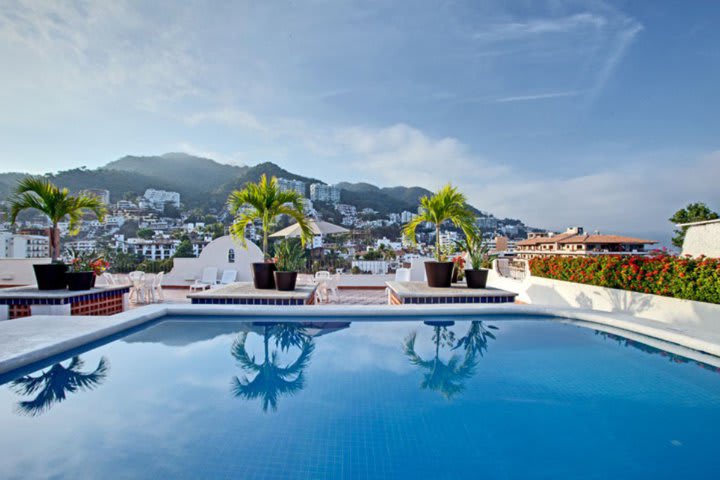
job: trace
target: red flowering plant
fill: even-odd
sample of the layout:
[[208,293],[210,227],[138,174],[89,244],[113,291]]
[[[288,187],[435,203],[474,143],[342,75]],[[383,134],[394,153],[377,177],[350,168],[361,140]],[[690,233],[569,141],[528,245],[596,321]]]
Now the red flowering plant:
[[453,264],[453,278],[460,279],[464,278],[464,271],[466,262],[464,257],[460,254],[453,257],[451,260]]
[[588,257],[567,257],[553,256],[533,258],[530,262],[531,275],[560,280],[685,299],[720,304],[720,259],[711,259],[704,257],[690,258],[673,256],[664,251],[648,256],[625,256],[603,255]]
[[69,272],[93,272],[96,276],[100,276],[109,268],[110,264],[102,255],[98,255],[94,252],[80,252],[70,248],[68,251],[70,257],[67,263]]

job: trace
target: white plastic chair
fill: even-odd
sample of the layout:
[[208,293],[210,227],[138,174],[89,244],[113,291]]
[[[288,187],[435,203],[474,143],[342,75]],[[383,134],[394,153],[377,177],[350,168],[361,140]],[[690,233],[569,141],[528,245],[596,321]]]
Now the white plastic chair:
[[340,274],[335,275],[330,277],[325,283],[326,288],[328,293],[328,301],[331,293],[334,298],[338,298],[338,287],[340,279]]
[[113,286],[117,285],[116,281],[113,275],[109,273],[105,272],[102,275],[102,276],[105,282],[106,286]]
[[162,282],[164,278],[164,272],[161,271],[156,275],[153,278],[152,284],[150,288],[148,294],[152,297],[152,301],[155,302],[159,299],[160,301],[164,301],[164,297],[162,289]]
[[190,286],[190,291],[199,290],[203,290],[217,284],[217,275],[218,269],[215,267],[207,267],[203,269],[202,275],[200,280],[196,280],[194,284]]
[[145,273],[140,271],[134,271],[129,273],[129,277],[131,284],[131,288],[129,294],[129,299],[132,299],[134,294],[136,303],[144,302],[146,297]]
[[396,270],[395,277],[395,281],[398,282],[409,282],[411,279],[411,269],[407,268],[399,268]]

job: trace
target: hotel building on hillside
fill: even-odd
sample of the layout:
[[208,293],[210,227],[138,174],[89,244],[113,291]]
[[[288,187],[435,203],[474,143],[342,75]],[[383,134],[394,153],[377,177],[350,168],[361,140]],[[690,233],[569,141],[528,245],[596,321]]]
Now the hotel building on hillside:
[[310,185],[310,196],[311,200],[336,204],[340,202],[340,193],[341,189],[339,187],[332,185],[327,185],[319,183],[314,183]]
[[586,255],[645,255],[650,252],[645,247],[657,243],[656,241],[616,235],[608,235],[596,233],[591,234],[585,233],[583,227],[572,227],[562,233],[544,232],[532,232],[528,234],[528,238],[517,243],[516,253],[518,258],[529,259],[542,256],[555,255],[581,256]]
[[302,181],[283,178],[279,178],[277,179],[279,190],[282,192],[289,191],[293,191],[303,196],[306,196],[306,184]]

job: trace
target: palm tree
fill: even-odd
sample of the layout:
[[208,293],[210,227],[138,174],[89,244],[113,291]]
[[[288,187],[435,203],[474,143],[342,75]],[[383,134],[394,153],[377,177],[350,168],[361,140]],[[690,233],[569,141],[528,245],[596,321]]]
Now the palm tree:
[[416,332],[412,332],[405,340],[404,351],[411,363],[426,371],[421,382],[421,388],[437,391],[449,400],[464,390],[464,381],[473,375],[477,364],[475,353],[466,353],[461,363],[459,356],[453,355],[445,364],[439,357],[441,345],[452,346],[454,342],[454,335],[443,326],[435,325],[434,329],[433,340],[435,344],[435,354],[433,360],[424,360],[415,352]]
[[[270,352],[269,341],[275,330],[275,326],[265,324],[263,333],[264,355],[262,363],[257,363],[254,355],[250,356],[246,349],[247,333],[242,333],[234,343],[231,352],[238,361],[243,370],[255,375],[251,380],[246,376],[233,378],[233,395],[249,400],[261,398],[263,411],[267,412],[269,407],[276,412],[279,397],[285,395],[292,395],[303,389],[305,383],[304,370],[307,366],[314,350],[314,344],[311,338],[304,335],[296,336],[294,343],[300,348],[300,354],[296,360],[290,364],[283,366],[278,364],[278,351]],[[275,343],[282,342],[279,338]]]
[[484,326],[482,321],[472,321],[470,327],[465,335],[459,339],[453,349],[464,348],[466,355],[473,355],[477,354],[482,357],[487,348],[489,339],[496,339],[495,335],[488,330],[496,330],[499,328],[493,325]]
[[423,196],[420,200],[420,213],[403,227],[403,234],[414,241],[416,237],[416,231],[419,226],[427,222],[434,224],[436,232],[435,243],[435,256],[437,261],[441,261],[440,242],[440,227],[444,222],[449,221],[465,231],[473,228],[474,217],[467,205],[467,198],[449,183],[431,196]]
[[269,181],[264,173],[258,183],[249,183],[241,190],[235,190],[228,196],[228,205],[231,213],[235,216],[235,220],[230,229],[232,235],[241,241],[242,245],[246,247],[245,231],[247,226],[257,220],[261,220],[263,233],[263,253],[266,259],[268,255],[268,236],[269,230],[275,223],[278,216],[287,215],[296,220],[302,232],[301,239],[303,247],[312,237],[312,231],[303,210],[302,195],[294,191],[281,191],[276,177],[272,177]]
[[66,399],[68,393],[74,393],[81,390],[91,390],[102,383],[106,377],[108,369],[108,363],[105,357],[101,358],[95,370],[88,373],[80,371],[83,367],[84,363],[79,356],[74,356],[67,367],[59,363],[55,364],[51,368],[37,376],[27,375],[13,381],[11,385],[19,395],[29,395],[38,392],[34,399],[18,402],[19,411],[31,416],[36,416],[46,411],[55,403],[60,403]]
[[84,214],[92,211],[102,222],[106,213],[105,207],[98,197],[90,195],[71,196],[66,188],[60,189],[46,178],[28,176],[20,180],[14,194],[10,200],[10,221],[15,223],[19,214],[23,211],[30,209],[38,210],[47,216],[52,224],[49,236],[52,261],[56,262],[60,256],[60,246],[58,228],[58,223],[69,218],[70,234],[75,234]]

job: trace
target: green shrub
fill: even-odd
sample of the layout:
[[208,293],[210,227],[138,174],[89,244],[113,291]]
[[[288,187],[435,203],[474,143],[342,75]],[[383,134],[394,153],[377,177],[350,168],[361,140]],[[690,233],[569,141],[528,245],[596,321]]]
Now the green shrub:
[[683,299],[720,304],[720,259],[679,257],[663,254],[651,256],[620,256],[604,255],[588,257],[575,257],[553,256],[535,258],[530,260],[530,270],[533,276],[659,295]]

